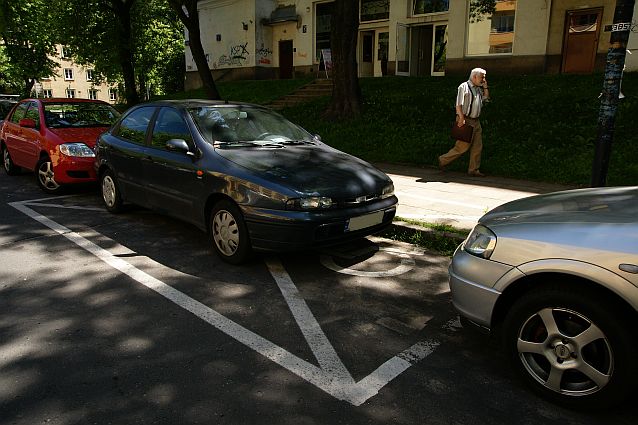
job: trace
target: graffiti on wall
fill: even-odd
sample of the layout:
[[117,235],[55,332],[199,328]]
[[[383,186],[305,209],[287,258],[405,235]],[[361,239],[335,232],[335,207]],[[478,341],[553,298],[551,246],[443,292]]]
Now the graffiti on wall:
[[230,66],[243,66],[248,59],[249,52],[248,51],[248,44],[247,42],[243,44],[238,44],[230,46],[228,55],[224,54],[220,55],[217,61],[213,65],[214,70],[219,67]]
[[272,53],[273,54],[272,50],[268,48],[264,48],[262,43],[262,47],[256,50],[256,52],[255,52],[257,60],[259,64],[271,64]]

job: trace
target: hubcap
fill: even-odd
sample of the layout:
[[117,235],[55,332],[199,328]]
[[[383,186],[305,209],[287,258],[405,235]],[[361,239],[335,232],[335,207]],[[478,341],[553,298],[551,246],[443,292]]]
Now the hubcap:
[[49,161],[42,163],[38,171],[39,180],[44,187],[50,190],[54,190],[58,188],[59,184],[55,180],[54,172],[53,170],[52,163]]
[[213,219],[212,231],[215,244],[222,254],[226,256],[232,256],[237,250],[239,246],[239,229],[236,221],[232,214],[225,210],[220,210],[215,215]]
[[102,183],[102,191],[103,199],[105,203],[109,208],[115,206],[116,193],[115,184],[111,176],[108,175],[103,178]]
[[584,315],[571,310],[555,308],[544,308],[528,318],[519,331],[517,346],[519,357],[528,373],[537,381],[552,391],[570,396],[580,396],[595,393],[609,383],[614,368],[612,351],[610,343],[600,328]]

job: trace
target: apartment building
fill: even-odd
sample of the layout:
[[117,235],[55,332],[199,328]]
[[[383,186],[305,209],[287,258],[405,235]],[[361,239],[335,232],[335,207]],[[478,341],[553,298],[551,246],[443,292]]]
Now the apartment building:
[[44,78],[33,85],[34,96],[48,98],[52,97],[71,98],[77,98],[101,100],[113,104],[118,102],[118,92],[116,86],[105,83],[96,83],[94,79],[93,69],[89,67],[84,67],[73,62],[66,53],[63,45],[56,46],[58,56],[51,58],[59,64],[58,73],[48,78]]
[[[488,67],[491,73],[590,73],[604,68],[616,0],[497,0],[494,13],[483,14],[468,0],[360,0],[360,19],[356,53],[360,77],[391,75],[422,76],[465,73],[474,66]],[[289,78],[307,74],[321,75],[323,68],[322,52],[330,48],[330,15],[333,1],[291,0],[201,0],[198,4],[202,42],[211,71],[217,80],[234,79]],[[200,86],[196,65],[187,46],[186,51],[187,89]],[[627,70],[638,70],[638,49],[635,55],[627,55]],[[638,47],[635,24],[628,47]]]

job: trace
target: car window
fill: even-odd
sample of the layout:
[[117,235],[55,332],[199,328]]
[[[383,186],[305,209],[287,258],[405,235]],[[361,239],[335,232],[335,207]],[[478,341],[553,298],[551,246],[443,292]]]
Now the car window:
[[28,107],[28,103],[24,101],[24,103],[19,104],[17,108],[14,111],[11,117],[10,121],[17,124],[19,123],[19,121],[25,117],[25,114]]
[[177,110],[167,107],[163,107],[160,111],[154,125],[151,143],[153,147],[161,148],[165,148],[166,142],[171,139],[184,139],[190,146],[192,143],[192,137],[187,124]]
[[40,122],[40,116],[37,103],[35,102],[29,102],[29,107],[25,115],[25,118],[32,119],[34,120],[36,124],[36,128],[39,128]]
[[106,103],[96,102],[70,102],[48,103],[44,104],[44,113],[46,125],[50,128],[77,128],[100,127],[109,127],[119,118],[119,113],[112,107]]
[[124,118],[123,119],[120,124],[117,132],[117,136],[139,144],[144,144],[147,130],[150,122],[156,109],[155,107],[142,107],[133,111]]
[[264,109],[245,106],[231,106],[219,105],[193,108],[188,110],[204,138],[210,142],[236,142],[259,141],[312,141],[312,136],[307,132],[278,114]]

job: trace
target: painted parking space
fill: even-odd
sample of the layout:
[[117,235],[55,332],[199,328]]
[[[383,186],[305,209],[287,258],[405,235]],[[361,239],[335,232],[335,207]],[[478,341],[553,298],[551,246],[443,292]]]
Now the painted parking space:
[[[70,196],[11,202],[12,207],[149,289],[335,398],[357,406],[367,401],[403,373],[432,354],[442,344],[437,335],[456,323],[450,308],[446,276],[447,259],[417,250],[410,246],[375,238],[321,252],[259,257],[251,264],[240,269],[245,282],[233,277],[239,268],[222,264],[202,245],[203,237],[197,230],[174,223],[168,218],[158,218],[168,226],[148,223],[149,213],[142,210],[123,216],[112,216],[101,208],[95,197]],[[265,315],[256,321],[246,320],[245,310],[264,310]],[[197,262],[185,262],[182,258],[198,258]],[[175,255],[166,255],[166,247],[170,247]],[[187,238],[197,234],[194,242]]]

